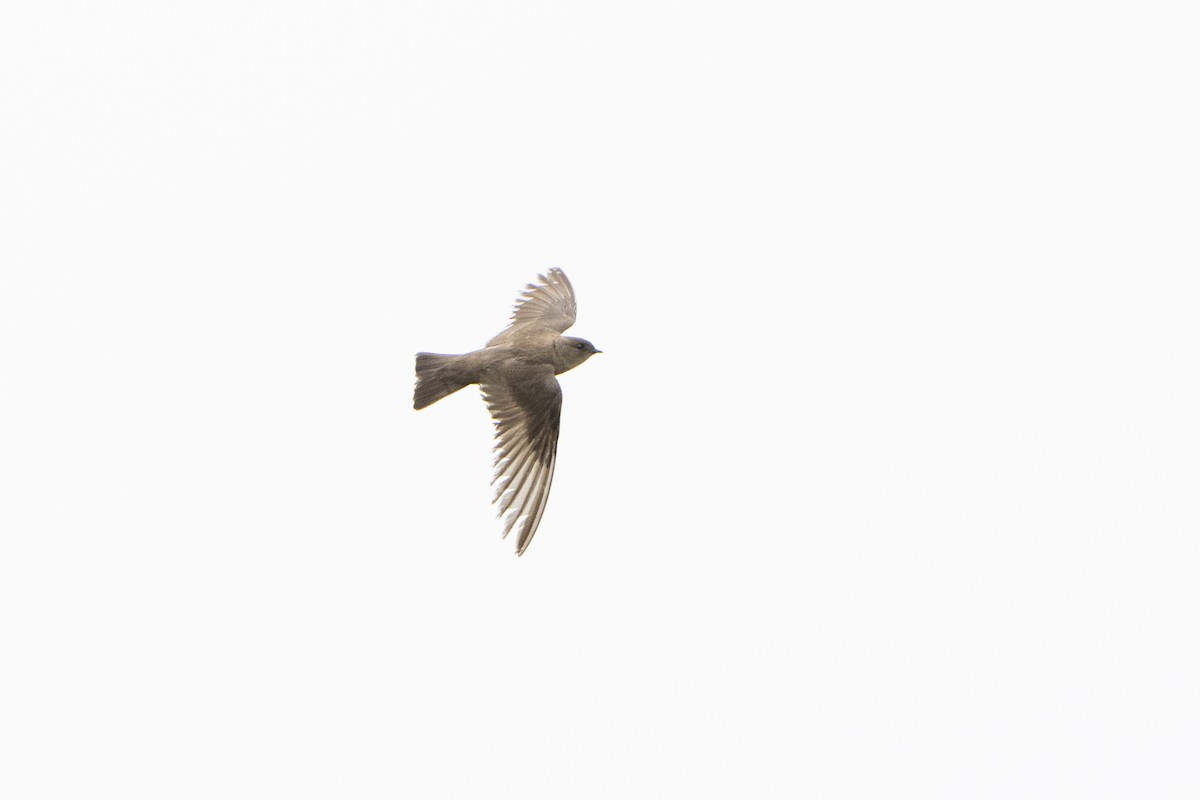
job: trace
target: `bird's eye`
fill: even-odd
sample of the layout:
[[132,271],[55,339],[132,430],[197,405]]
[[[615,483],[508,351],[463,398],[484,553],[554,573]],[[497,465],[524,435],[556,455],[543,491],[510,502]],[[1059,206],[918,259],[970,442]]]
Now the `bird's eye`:
[[583,343],[578,343],[574,346],[579,350],[583,350],[585,346]]

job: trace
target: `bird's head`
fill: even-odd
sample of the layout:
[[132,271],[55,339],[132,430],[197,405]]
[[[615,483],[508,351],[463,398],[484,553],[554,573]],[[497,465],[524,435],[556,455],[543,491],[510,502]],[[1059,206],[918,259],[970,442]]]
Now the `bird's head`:
[[563,366],[562,372],[571,369],[581,364],[593,355],[602,352],[587,340],[581,338],[561,336],[555,343],[555,354]]

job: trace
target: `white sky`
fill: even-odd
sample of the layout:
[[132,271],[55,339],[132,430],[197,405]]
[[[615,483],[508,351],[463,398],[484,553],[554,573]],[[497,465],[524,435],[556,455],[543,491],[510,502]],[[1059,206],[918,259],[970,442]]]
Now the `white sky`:
[[[1200,498],[1197,45],[1187,3],[1037,3],[162,3],[8,3],[0,13],[0,792],[10,798],[1192,798],[1200,796]],[[534,545],[518,560],[491,515],[491,423],[473,388],[418,413],[411,409],[412,353],[474,350],[501,328],[521,287],[553,265],[565,269],[579,293],[579,334],[606,352],[563,378],[564,416],[555,489]]]

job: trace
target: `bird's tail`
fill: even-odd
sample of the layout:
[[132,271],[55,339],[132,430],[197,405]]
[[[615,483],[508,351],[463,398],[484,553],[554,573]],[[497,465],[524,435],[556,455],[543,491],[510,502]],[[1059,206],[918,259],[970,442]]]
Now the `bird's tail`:
[[454,362],[460,357],[455,355],[445,355],[426,353],[418,353],[416,357],[416,376],[417,380],[414,392],[414,409],[422,409],[468,385],[473,381],[461,371],[453,368]]

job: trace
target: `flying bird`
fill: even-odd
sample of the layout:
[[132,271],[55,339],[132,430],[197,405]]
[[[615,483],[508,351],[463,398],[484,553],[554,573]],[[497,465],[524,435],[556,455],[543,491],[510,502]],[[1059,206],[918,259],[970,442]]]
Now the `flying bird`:
[[417,353],[414,409],[422,409],[468,385],[478,383],[495,425],[494,501],[503,520],[503,537],[517,531],[516,555],[525,552],[543,516],[554,472],[562,401],[561,386],[555,377],[583,363],[599,351],[588,340],[561,335],[576,321],[576,302],[573,288],[564,273],[556,267],[527,286],[517,300],[509,326],[479,350],[460,355]]

